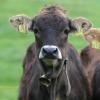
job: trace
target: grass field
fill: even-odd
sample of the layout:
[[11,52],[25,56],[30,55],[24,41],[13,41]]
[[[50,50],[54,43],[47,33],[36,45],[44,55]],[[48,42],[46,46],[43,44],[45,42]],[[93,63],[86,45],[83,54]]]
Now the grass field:
[[[26,49],[30,43],[31,44],[34,40],[34,34],[26,34],[26,35],[15,31],[10,25],[8,19],[9,21],[9,17],[18,14],[26,14],[30,16],[34,16],[44,5],[51,4],[58,4],[63,6],[69,12],[69,16],[72,18],[79,16],[83,16],[90,19],[93,23],[95,28],[100,26],[100,12],[99,14],[100,6],[100,0],[0,0],[0,100],[17,100],[18,91],[18,87],[22,72],[22,61],[26,51]],[[69,36],[69,41],[73,43],[78,50],[79,50],[85,46],[86,44],[86,42],[80,37]]]

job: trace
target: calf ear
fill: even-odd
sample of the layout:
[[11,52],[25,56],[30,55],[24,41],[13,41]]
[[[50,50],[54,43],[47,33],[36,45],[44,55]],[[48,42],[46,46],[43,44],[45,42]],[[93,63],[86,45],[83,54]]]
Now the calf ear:
[[84,35],[85,39],[89,42],[91,42],[95,40],[100,41],[98,39],[100,35],[100,29],[98,28],[92,28],[90,29],[84,33]]
[[77,34],[75,35],[83,35],[84,31],[85,32],[92,27],[92,25],[91,21],[90,21],[87,19],[83,17],[78,17],[72,20],[72,21],[75,26],[76,26],[77,30]]
[[76,32],[77,30],[77,28],[75,24],[70,20],[69,22],[70,32],[69,30],[70,34],[72,32]]
[[17,30],[23,33],[25,33],[29,31],[31,30],[29,30],[32,22],[30,17],[29,17],[25,15],[21,14],[22,15],[18,15],[10,17],[9,22],[10,20],[11,25]]
[[84,35],[86,40],[90,43],[94,40],[94,36],[90,34],[86,34]]

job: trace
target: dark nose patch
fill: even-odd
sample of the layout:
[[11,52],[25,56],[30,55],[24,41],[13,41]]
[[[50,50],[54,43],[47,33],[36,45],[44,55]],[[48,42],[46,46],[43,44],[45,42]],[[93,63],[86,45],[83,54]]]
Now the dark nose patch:
[[62,56],[60,51],[58,47],[56,46],[50,45],[46,45],[42,47],[40,51],[39,58],[40,59],[44,58],[53,59],[62,59]]
[[51,54],[51,56],[54,55],[56,56],[58,53],[58,49],[55,47],[48,47],[50,48],[44,47],[42,51],[44,55],[50,56]]

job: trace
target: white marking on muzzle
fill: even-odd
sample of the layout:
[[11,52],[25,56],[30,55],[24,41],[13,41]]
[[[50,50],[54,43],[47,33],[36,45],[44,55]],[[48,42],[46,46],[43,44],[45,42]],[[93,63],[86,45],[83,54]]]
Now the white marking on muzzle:
[[44,56],[42,52],[43,50],[43,48],[57,48],[58,52],[57,58],[60,59],[62,59],[62,55],[61,52],[57,46],[51,45],[46,45],[42,47],[39,54],[39,59],[45,58],[44,57]]

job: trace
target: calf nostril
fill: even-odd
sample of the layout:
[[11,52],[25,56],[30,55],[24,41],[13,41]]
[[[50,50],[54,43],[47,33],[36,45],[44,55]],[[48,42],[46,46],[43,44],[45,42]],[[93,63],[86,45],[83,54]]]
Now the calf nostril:
[[56,54],[58,50],[57,49],[56,47],[53,51],[53,54]]
[[48,50],[44,48],[43,49],[43,53],[48,53]]

